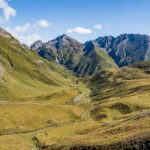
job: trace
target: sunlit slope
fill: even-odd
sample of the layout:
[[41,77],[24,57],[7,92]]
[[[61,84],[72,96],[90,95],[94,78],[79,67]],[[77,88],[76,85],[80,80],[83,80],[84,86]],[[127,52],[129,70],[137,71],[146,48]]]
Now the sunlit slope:
[[[131,113],[146,111],[150,109],[150,75],[148,71],[150,69],[150,65],[148,61],[148,63],[138,64],[135,66],[130,67],[126,67],[122,69],[112,69],[106,70],[102,72],[90,80],[90,86],[92,90],[91,96],[95,105],[94,104],[94,109],[91,111],[93,116],[96,120],[104,120],[111,121],[115,119],[116,118],[124,116],[122,115],[133,114]],[[141,70],[140,68],[136,66],[141,66]],[[144,64],[147,66],[145,67],[144,68]]]
[[122,98],[132,96],[144,93],[148,93],[150,89],[150,76],[149,71],[150,65],[144,68],[144,65],[142,70],[134,66],[132,67],[126,67],[122,69],[117,69],[111,68],[113,69],[107,69],[101,72],[94,77],[90,79],[90,86],[92,91],[91,95],[94,101],[98,101],[100,103],[104,101],[104,100],[108,100],[110,98]]
[[146,142],[145,141],[149,142],[150,132],[150,78],[149,71],[150,67],[149,63],[135,65],[137,66],[128,67],[121,69],[108,69],[99,73],[94,77],[92,77],[89,83],[89,86],[91,90],[91,96],[92,100],[91,105],[89,111],[89,116],[84,117],[79,121],[73,124],[69,124],[65,126],[61,126],[57,128],[47,128],[46,135],[42,132],[38,132],[35,136],[40,148],[49,150],[54,149],[74,149],[72,148],[81,149],[88,149],[93,148],[102,149],[117,149],[126,148],[130,149],[132,148],[143,149],[143,145],[147,148]]
[[46,97],[52,95],[50,94],[58,92],[65,88],[69,87],[73,79],[70,73],[63,68],[61,66],[54,62],[48,62],[37,55],[22,45],[8,33],[5,31],[1,29],[0,32],[0,100],[25,100],[29,98],[40,97],[41,95]]
[[96,74],[102,70],[108,68],[113,68],[111,67],[117,68],[117,66],[112,58],[105,52],[101,50],[101,49],[94,46],[93,47],[93,43],[92,42],[90,46],[90,44],[86,46],[83,53],[80,58],[80,59],[76,65],[75,69],[74,67],[74,72],[79,76],[84,77],[91,76]]
[[[86,85],[87,78],[81,79],[73,77],[72,75],[58,64],[54,62],[49,62],[43,59],[23,46],[7,32],[0,30],[0,149],[5,150],[18,150],[22,149],[26,150],[43,149],[47,150],[74,149],[116,149],[120,150],[123,146],[128,149],[134,148],[143,149],[142,145],[146,146],[146,142],[149,142],[150,132],[150,63],[148,62],[137,64],[136,65],[120,69],[115,66],[106,67],[109,69],[102,68],[103,71],[92,77]],[[112,60],[105,57],[105,54],[99,53],[96,49],[96,55],[102,56],[104,65],[108,62],[112,65]]]

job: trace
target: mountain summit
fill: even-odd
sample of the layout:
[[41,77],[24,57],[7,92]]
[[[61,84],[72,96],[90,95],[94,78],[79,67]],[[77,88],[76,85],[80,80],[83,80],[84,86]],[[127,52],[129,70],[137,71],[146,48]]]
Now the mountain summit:
[[36,41],[35,43],[31,45],[31,49],[36,50],[40,56],[41,56],[49,60],[52,60],[64,65],[69,69],[73,69],[76,62],[78,58],[77,56],[80,55],[81,52],[83,48],[83,44],[72,38],[64,34],[60,36],[59,35],[56,39],[46,42],[47,43],[43,43],[40,41]]
[[[134,39],[131,47],[127,46],[129,38],[127,35],[119,38],[118,42],[112,37],[107,37],[99,39],[100,44],[93,41],[89,41],[83,44],[65,35],[60,36],[53,40],[43,44],[42,41],[38,41],[32,46],[33,51],[25,46],[4,30],[0,30],[0,121],[0,149],[5,150],[19,150],[23,148],[28,150],[33,149],[48,150],[55,149],[60,150],[64,149],[68,150],[77,149],[114,149],[118,150],[123,149],[136,149],[134,150],[144,149],[149,150],[150,114],[150,63],[146,62],[139,63],[122,68],[118,68],[113,59],[107,54],[109,53],[106,47],[111,48],[115,45],[121,44],[120,49],[116,53],[121,51],[126,52],[129,47],[136,58],[136,53],[132,50],[136,44]],[[122,42],[126,44],[126,48],[122,47]],[[141,48],[141,40],[137,43]],[[128,52],[127,58],[131,55]],[[71,71],[76,75],[74,77]],[[77,76],[86,78],[77,78]],[[99,48],[103,46],[104,48]],[[143,55],[143,50],[141,54]]]
[[83,44],[72,38],[64,34],[60,36],[59,35],[56,39],[46,42],[48,43],[43,43],[40,41],[35,42],[32,46],[31,44],[31,49],[32,49],[38,53],[41,56],[49,60],[52,60],[64,65],[64,66],[70,70],[71,70],[78,76],[86,76],[91,75],[97,72],[106,67],[115,67],[117,66],[111,58],[107,53],[103,51],[95,45],[93,41],[87,42],[84,44]]
[[[100,71],[104,66],[115,67],[117,63],[118,67],[122,67],[137,63],[142,61],[146,61],[150,59],[150,37],[146,35],[134,34],[124,34],[120,35],[117,37],[110,36],[100,37],[94,40],[88,41],[83,44],[72,38],[64,34],[60,36],[59,36],[55,39],[46,43],[43,43],[40,41],[35,42],[31,47],[31,49],[36,50],[40,56],[41,56],[50,60],[54,60],[61,64],[65,66],[69,69],[74,71],[77,75],[82,76],[87,75],[91,75],[95,72],[97,72],[100,70],[97,68],[101,68]],[[105,60],[110,60],[110,56],[111,57],[111,62],[105,61],[105,63],[103,62],[99,62],[96,56],[97,54],[98,53],[105,54],[105,58],[109,58]],[[87,71],[89,66],[90,66],[94,69]],[[91,66],[92,63],[95,67]],[[88,56],[92,53],[90,57]],[[97,67],[99,66],[99,63],[101,67]],[[114,61],[112,61],[113,58]]]
[[134,34],[122,34],[115,38],[115,37],[110,36],[100,37],[93,41],[98,47],[102,48],[114,59],[118,66],[122,67],[124,66],[128,66],[128,65],[137,63],[141,61],[146,61],[150,59],[150,37],[146,35]]

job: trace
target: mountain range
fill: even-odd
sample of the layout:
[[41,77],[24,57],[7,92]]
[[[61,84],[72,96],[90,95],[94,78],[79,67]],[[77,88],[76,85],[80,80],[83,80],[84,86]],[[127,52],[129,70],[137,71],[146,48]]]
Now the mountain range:
[[88,41],[83,44],[65,35],[60,36],[53,40],[46,43],[38,41],[33,44],[30,49],[19,41],[8,32],[0,28],[0,149],[3,150],[57,150],[89,150],[93,149],[98,150],[116,149],[114,150],[127,149],[133,149],[138,150],[142,149],[149,150],[150,140],[150,72],[149,49],[149,40],[148,36],[142,35],[122,35],[116,38],[110,37],[102,37],[95,40]]
[[115,38],[116,37],[110,36],[100,37],[94,40],[88,41],[83,44],[72,38],[64,34],[64,35],[60,36],[53,40],[46,43],[42,43],[42,41],[37,41],[31,45],[31,49],[35,51],[41,56],[47,59],[56,61],[57,62],[64,65],[65,66],[69,69],[71,70],[77,75],[82,77],[92,75],[105,68],[117,67],[122,67],[130,65],[135,64],[142,61],[146,61],[150,59],[150,37],[146,35],[134,34],[123,34]]
[[145,61],[150,59],[150,37],[146,35],[134,34],[123,34],[115,38],[111,36],[100,37],[95,40],[94,41],[95,45],[99,47],[104,49],[115,61],[116,63],[119,67],[128,66],[128,65],[137,63],[141,61]]

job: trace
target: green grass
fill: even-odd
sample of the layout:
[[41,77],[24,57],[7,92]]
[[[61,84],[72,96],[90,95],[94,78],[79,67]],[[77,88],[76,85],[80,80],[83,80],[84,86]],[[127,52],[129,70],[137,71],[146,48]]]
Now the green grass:
[[24,47],[17,41],[12,37],[7,37],[1,36],[0,45],[0,63],[3,67],[5,71],[1,77],[0,78],[0,100],[6,100],[13,101],[18,100],[18,101],[31,98],[38,97],[42,95],[50,95],[63,90],[69,88],[72,83],[75,79],[76,78],[71,75],[71,73],[66,70],[61,66],[54,62],[49,62],[43,59],[33,52]]
[[[92,77],[89,85],[92,91],[91,95],[92,101],[88,107],[86,107],[87,103],[78,104],[80,107],[85,108],[85,112],[82,114],[91,113],[80,120],[76,121],[75,123],[67,124],[63,126],[47,128],[46,130],[35,133],[33,137],[36,137],[40,143],[47,145],[53,145],[53,147],[66,146],[64,147],[68,148],[72,145],[101,145],[115,143],[117,142],[140,137],[145,137],[150,131],[150,121],[149,117],[150,111],[150,96],[149,92],[150,84],[150,79],[149,75],[140,70],[136,69],[132,71],[131,72],[132,68],[123,68],[122,70],[114,69],[109,69],[99,74],[95,77]],[[86,89],[82,88],[81,87],[81,91]],[[45,135],[44,131],[47,133]]]
[[[67,148],[74,145],[101,145],[114,143],[128,139],[132,139],[145,136],[150,133],[150,85],[149,64],[146,63],[130,67],[119,69],[116,66],[102,71],[95,76],[90,78],[89,83],[87,79],[78,79],[60,65],[54,62],[48,62],[21,45],[12,37],[10,35],[4,36],[0,34],[0,100],[0,149],[5,150],[18,150],[22,149],[27,150],[32,150],[37,149],[36,145],[42,144],[56,147],[63,146]],[[109,61],[110,65],[113,60],[106,60],[105,53],[100,53],[102,62]],[[79,96],[81,96],[76,103],[72,101]]]

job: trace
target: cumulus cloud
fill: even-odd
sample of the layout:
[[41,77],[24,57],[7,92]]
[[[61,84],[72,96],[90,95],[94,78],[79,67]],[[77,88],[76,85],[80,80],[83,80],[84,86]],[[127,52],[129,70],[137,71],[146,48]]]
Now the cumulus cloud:
[[28,45],[29,46],[34,43],[34,42],[38,40],[42,40],[42,37],[37,33],[32,33],[34,34],[30,33],[26,34],[24,32],[24,34],[21,32],[16,32],[15,30],[8,27],[6,27],[5,30],[6,30],[10,33],[22,43]]
[[102,30],[103,27],[102,24],[96,24],[95,26],[94,24],[94,28],[100,30]]
[[8,0],[0,0],[0,10],[2,10],[3,14],[3,15],[1,19],[1,20],[5,21],[9,21],[11,17],[17,16],[16,15],[16,10],[10,6],[9,5],[7,1]]
[[42,20],[40,20],[35,23],[31,23],[33,24],[26,22],[28,23],[26,23],[22,25],[18,25],[16,26],[12,29],[10,29],[17,33],[22,33],[26,32],[30,29],[34,30],[35,28],[35,30],[41,28],[47,28],[51,25],[50,24],[47,20],[40,19]]
[[51,23],[50,23],[46,20],[42,19],[40,20],[35,23],[35,27],[42,28],[48,28],[49,27]]
[[14,27],[5,27],[5,29],[15,37],[22,43],[27,44],[29,46],[34,42],[38,40],[42,40],[41,36],[35,32],[37,32],[37,30],[44,28],[46,28],[50,26],[50,23],[46,20],[40,19],[42,20],[37,21],[33,23],[30,23],[26,22],[26,23],[22,25],[18,25]]
[[35,33],[34,34],[23,36],[18,36],[18,38],[20,41],[21,42],[27,44],[29,46],[34,43],[34,42],[38,40],[42,40],[41,36],[39,34]]
[[92,32],[92,30],[90,29],[85,28],[81,27],[76,27],[72,29],[69,29],[68,28],[67,33],[71,33],[84,34],[91,34]]
[[30,30],[31,26],[29,23],[25,23],[24,25],[19,26],[15,26],[14,31],[22,33],[28,31],[29,28]]

